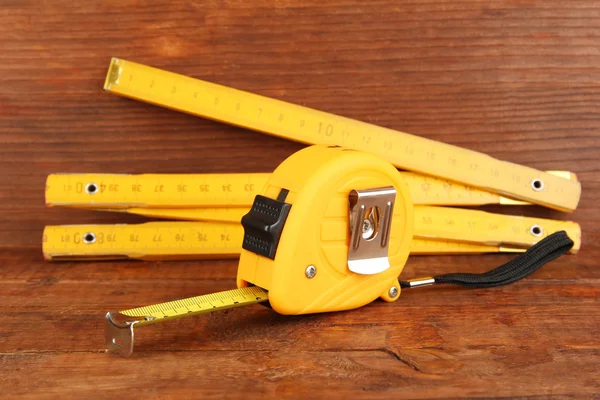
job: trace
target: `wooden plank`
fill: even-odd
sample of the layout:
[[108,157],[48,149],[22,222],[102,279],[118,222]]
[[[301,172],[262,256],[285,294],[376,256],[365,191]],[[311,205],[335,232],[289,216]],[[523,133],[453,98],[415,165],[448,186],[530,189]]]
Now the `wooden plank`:
[[[44,1],[4,1],[0,15],[0,216],[0,383],[3,398],[111,397],[135,394],[148,397],[237,398],[243,396],[273,398],[454,398],[463,397],[592,398],[600,396],[600,269],[600,164],[600,58],[598,52],[600,5],[589,1],[456,1],[404,2],[381,0],[361,4],[348,0],[255,2],[219,1],[87,2],[76,7],[63,0]],[[142,222],[142,217],[44,208],[45,176],[57,172],[155,173],[270,172],[300,145],[112,96],[100,90],[111,56],[116,56],[461,146],[542,170],[559,169],[575,171],[584,187],[579,209],[571,216],[535,207],[510,208],[511,213],[578,221],[584,230],[581,253],[557,260],[516,285],[488,290],[447,288],[404,291],[396,304],[378,302],[351,312],[294,317],[279,316],[261,305],[142,328],[134,358],[123,360],[104,353],[102,315],[107,311],[233,288],[236,261],[44,263],[41,252],[41,233],[45,224]],[[484,272],[511,259],[508,255],[411,257],[401,277],[408,278],[452,271]],[[487,207],[492,212],[507,212],[505,208]]]
[[[533,382],[543,381],[556,372],[556,364],[560,364],[561,379],[548,381],[544,386],[534,388],[540,396],[573,397],[577,396],[590,398],[597,393],[597,383],[591,379],[581,380],[582,375],[590,377],[597,373],[597,366],[592,357],[594,350],[582,349],[572,353],[559,350],[532,351],[528,349],[492,347],[488,348],[464,348],[454,353],[437,349],[397,352],[393,349],[312,351],[307,349],[295,352],[283,351],[210,351],[158,352],[134,359],[116,361],[106,354],[87,353],[47,354],[12,354],[0,356],[6,373],[5,395],[50,398],[67,394],[71,396],[89,396],[93,387],[92,396],[110,398],[132,391],[141,396],[197,397],[212,399],[248,397],[293,398],[342,397],[386,399],[392,394],[410,398],[479,398],[492,393],[496,396],[513,398],[531,393]],[[19,378],[23,373],[30,377],[26,381]]]

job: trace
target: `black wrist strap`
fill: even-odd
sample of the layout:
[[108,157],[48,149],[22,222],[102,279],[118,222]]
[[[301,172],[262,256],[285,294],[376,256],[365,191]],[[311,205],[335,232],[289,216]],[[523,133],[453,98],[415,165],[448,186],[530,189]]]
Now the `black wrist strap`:
[[407,281],[400,281],[401,288],[408,288],[432,284],[453,284],[471,288],[486,288],[510,284],[523,278],[531,274],[545,264],[555,259],[568,252],[575,243],[568,236],[565,231],[559,231],[548,236],[537,243],[530,248],[524,253],[518,256],[507,263],[488,272],[480,274],[466,273],[453,273],[438,275],[431,278],[426,278]]

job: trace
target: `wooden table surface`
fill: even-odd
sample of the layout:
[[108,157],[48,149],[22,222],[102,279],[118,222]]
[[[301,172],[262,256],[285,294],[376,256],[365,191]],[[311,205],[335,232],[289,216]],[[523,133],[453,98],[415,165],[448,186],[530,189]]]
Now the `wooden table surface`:
[[[188,398],[284,397],[319,398],[572,397],[600,397],[600,172],[600,4],[596,1],[521,0],[499,1],[325,1],[120,1],[88,2],[3,0],[0,19],[0,397],[79,398],[130,396]],[[126,360],[105,353],[103,319],[104,312],[233,288],[237,261],[153,262],[44,262],[41,252],[41,232],[46,224],[140,222],[141,218],[86,211],[47,209],[44,205],[45,178],[53,172],[160,173],[269,172],[301,145],[114,96],[101,89],[111,55],[435,139],[543,170],[556,169],[575,171],[583,184],[583,199],[574,215],[533,207],[516,207],[502,212],[575,220],[583,227],[583,247],[579,255],[563,257],[515,285],[485,290],[439,288],[405,291],[397,304],[379,302],[350,312],[294,317],[279,316],[265,307],[252,306],[140,329],[135,354]],[[410,257],[402,277],[422,276],[447,271],[486,271],[512,258],[508,255]]]

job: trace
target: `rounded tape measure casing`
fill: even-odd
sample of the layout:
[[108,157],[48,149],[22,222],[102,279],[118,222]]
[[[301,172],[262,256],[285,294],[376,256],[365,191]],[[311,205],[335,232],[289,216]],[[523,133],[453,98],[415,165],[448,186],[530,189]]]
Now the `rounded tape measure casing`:
[[[275,171],[266,184],[262,195],[270,199],[282,199],[281,192],[286,193],[284,203],[291,205],[273,259],[248,250],[242,250],[237,277],[238,288],[255,285],[268,290],[271,307],[280,314],[302,314],[353,309],[369,303],[379,297],[389,301],[397,300],[398,294],[390,298],[390,288],[394,286],[399,289],[396,281],[406,262],[413,233],[413,206],[407,186],[396,169],[388,162],[377,156],[352,150],[318,145],[301,150],[284,161]],[[396,195],[389,235],[388,256],[390,267],[385,271],[374,274],[359,274],[349,271],[348,264],[350,222],[349,193],[353,190],[387,187],[395,187]]]

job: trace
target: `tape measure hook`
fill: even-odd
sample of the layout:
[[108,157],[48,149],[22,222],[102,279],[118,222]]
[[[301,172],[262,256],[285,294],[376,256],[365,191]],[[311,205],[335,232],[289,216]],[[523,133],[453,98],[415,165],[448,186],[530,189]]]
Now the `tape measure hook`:
[[126,358],[132,355],[134,343],[134,326],[138,323],[144,321],[149,321],[155,319],[154,317],[133,317],[122,314],[118,312],[108,312],[105,317],[105,338],[107,347],[110,352],[114,353]]

